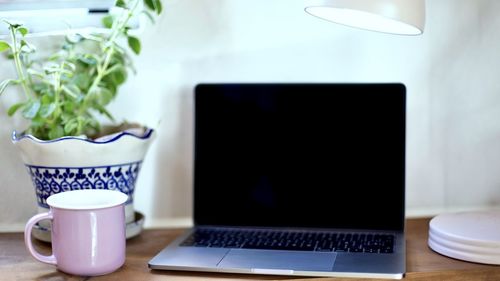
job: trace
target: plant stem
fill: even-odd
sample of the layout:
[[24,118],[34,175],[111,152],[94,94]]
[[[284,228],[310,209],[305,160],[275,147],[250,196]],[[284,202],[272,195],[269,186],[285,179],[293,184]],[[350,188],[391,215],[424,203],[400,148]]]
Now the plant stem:
[[[105,57],[102,64],[98,65],[97,68],[98,75],[93,82],[85,98],[84,99],[84,103],[87,104],[99,84],[106,74],[111,62],[112,57],[115,51],[115,42],[121,33],[127,25],[128,22],[133,15],[138,6],[139,1],[135,1],[132,9],[125,9],[121,16],[118,20],[114,22],[111,31],[111,35],[104,41],[105,49]],[[84,109],[79,112],[83,113]]]
[[[59,67],[60,69],[60,71],[56,72],[54,76],[55,80],[54,91],[54,101],[56,108],[54,111],[55,112],[59,109],[60,105],[60,94],[62,90],[61,75],[62,77],[62,70],[64,66],[64,60]],[[54,121],[56,121],[55,118]]]
[[20,58],[20,51],[18,47],[18,44],[16,34],[17,29],[13,26],[10,26],[10,28],[12,43],[13,53],[16,71],[18,75],[20,81],[24,92],[28,100],[32,100],[33,96],[31,93],[27,84],[27,81],[25,77],[24,72]]

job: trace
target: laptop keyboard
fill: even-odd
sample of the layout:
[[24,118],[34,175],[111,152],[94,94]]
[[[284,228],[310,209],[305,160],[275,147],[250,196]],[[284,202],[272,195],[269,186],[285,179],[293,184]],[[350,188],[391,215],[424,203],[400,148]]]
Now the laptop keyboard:
[[208,229],[198,229],[180,244],[183,246],[208,247],[221,248],[269,249],[276,250],[315,251],[367,253],[393,253],[394,242],[395,236],[390,234],[358,233],[348,233],[289,231],[261,230]]

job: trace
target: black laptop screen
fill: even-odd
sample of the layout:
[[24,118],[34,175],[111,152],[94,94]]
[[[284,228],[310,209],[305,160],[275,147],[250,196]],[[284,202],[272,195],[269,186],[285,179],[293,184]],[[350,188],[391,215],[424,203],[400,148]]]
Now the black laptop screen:
[[197,225],[333,228],[404,230],[405,142],[405,87],[401,84],[203,84],[197,86],[195,92],[195,156],[194,179],[194,220]]

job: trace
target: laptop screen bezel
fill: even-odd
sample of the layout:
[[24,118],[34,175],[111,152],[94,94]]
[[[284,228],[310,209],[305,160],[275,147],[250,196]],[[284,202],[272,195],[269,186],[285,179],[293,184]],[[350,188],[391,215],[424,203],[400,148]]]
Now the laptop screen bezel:
[[[402,193],[400,205],[401,206],[398,226],[392,231],[404,231],[405,223],[405,204],[406,154],[406,87],[400,83],[327,83],[323,84],[315,83],[204,83],[196,85],[194,93],[194,116],[194,159],[195,163],[193,169],[193,218],[195,226],[205,225],[231,227],[238,227],[242,225],[234,224],[228,225],[226,224],[222,225],[215,222],[206,223],[206,219],[203,219],[203,214],[197,207],[197,202],[201,199],[196,197],[197,181],[196,174],[197,144],[198,140],[197,135],[197,108],[198,110],[197,96],[207,94],[214,88],[221,87],[223,88],[228,86],[237,87],[243,87],[248,86],[253,87],[257,86],[262,87],[270,86],[279,87],[280,85],[289,87],[294,85],[315,87],[320,86],[332,87],[333,90],[337,87],[346,87],[346,86],[371,88],[369,87],[386,87],[391,91],[398,92],[398,95],[402,95],[402,112],[401,118],[403,119],[404,127],[404,135],[403,154],[402,169],[403,173],[402,178]],[[270,227],[268,226],[254,225],[254,227]],[[204,223],[199,222],[204,221]]]

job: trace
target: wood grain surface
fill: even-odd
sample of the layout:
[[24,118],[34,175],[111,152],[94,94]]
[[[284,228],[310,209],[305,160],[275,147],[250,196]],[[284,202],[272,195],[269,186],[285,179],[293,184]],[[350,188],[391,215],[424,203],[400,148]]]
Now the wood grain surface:
[[[351,281],[357,279],[347,278],[314,278],[275,276],[224,274],[184,272],[150,270],[146,264],[153,256],[164,248],[167,244],[185,230],[179,229],[158,229],[156,230],[146,230],[137,237],[127,240],[127,258],[124,266],[114,273],[104,276],[88,278],[68,275],[59,271],[53,266],[41,263],[30,256],[25,247],[22,233],[0,233],[0,280],[28,280],[51,281],[76,280],[115,280],[119,281],[130,280],[171,280],[175,281],[186,280],[285,280],[289,279],[298,280],[332,280]],[[460,281],[471,280],[500,280],[500,266],[484,265],[460,261],[442,256],[429,249],[427,245],[428,229],[428,219],[412,219],[407,221],[407,273],[404,280],[456,280]],[[35,241],[35,245],[42,253],[50,254],[50,244]],[[374,279],[361,279],[365,280],[376,280]]]

